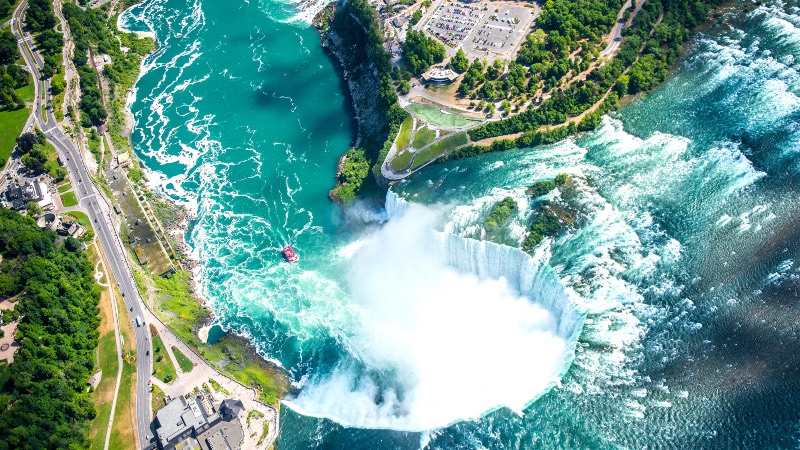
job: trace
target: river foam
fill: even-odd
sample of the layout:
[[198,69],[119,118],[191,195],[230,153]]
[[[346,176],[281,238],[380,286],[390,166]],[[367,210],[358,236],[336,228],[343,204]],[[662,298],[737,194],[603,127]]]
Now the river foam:
[[502,406],[521,412],[527,404],[556,384],[571,360],[584,317],[569,290],[563,287],[541,258],[534,258],[517,249],[485,241],[478,241],[435,230],[441,224],[442,212],[435,208],[407,203],[391,192],[387,196],[388,223],[353,250],[347,281],[353,302],[359,307],[359,326],[342,342],[354,359],[340,363],[332,372],[308,381],[297,398],[286,403],[308,414],[328,418],[350,426],[424,431],[478,416]]

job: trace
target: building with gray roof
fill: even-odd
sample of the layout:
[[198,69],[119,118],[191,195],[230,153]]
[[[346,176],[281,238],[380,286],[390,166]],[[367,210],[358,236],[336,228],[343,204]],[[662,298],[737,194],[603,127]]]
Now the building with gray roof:
[[188,440],[192,441],[204,450],[234,450],[240,448],[244,437],[244,431],[238,417],[243,408],[243,403],[239,400],[228,399],[223,401],[216,411],[202,394],[195,397],[184,398],[180,397],[174,399],[156,413],[155,431],[158,439],[158,447],[165,450],[172,450]]

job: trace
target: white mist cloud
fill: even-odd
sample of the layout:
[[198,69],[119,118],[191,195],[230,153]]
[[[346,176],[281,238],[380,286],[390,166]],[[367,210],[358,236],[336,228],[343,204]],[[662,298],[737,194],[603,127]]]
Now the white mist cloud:
[[413,204],[359,246],[352,246],[352,264],[347,277],[352,299],[362,310],[360,328],[349,332],[343,343],[357,363],[342,363],[333,373],[309,382],[291,405],[308,414],[327,417],[350,426],[412,430],[424,430],[445,426],[460,419],[472,418],[500,405],[520,410],[553,382],[564,366],[569,336],[558,335],[557,316],[525,296],[504,279],[483,279],[474,274],[460,272],[444,263],[443,246],[434,231],[438,218],[434,210]]

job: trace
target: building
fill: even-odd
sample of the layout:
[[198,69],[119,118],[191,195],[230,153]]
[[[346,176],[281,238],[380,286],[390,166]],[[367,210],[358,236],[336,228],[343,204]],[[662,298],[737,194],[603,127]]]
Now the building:
[[174,449],[180,443],[188,438],[195,437],[208,429],[214,423],[220,420],[219,415],[206,416],[193,398],[186,400],[183,396],[172,400],[156,413],[156,431],[161,449]]
[[87,230],[77,222],[62,222],[62,228],[58,231],[60,235],[61,234],[67,235],[76,239],[80,238]]
[[406,17],[401,15],[398,15],[392,19],[392,23],[394,27],[398,29],[402,29],[408,25],[409,21],[410,20]]
[[117,163],[119,167],[125,168],[130,167],[131,161],[129,152],[125,152],[117,155]]
[[238,417],[239,414],[243,408],[243,403],[239,400],[230,399],[226,399],[220,404],[219,412],[223,419],[227,421],[231,421]]
[[49,231],[57,232],[61,227],[61,221],[60,217],[52,213],[45,213],[38,218],[37,224],[40,228],[45,229]]
[[436,68],[432,68],[423,74],[421,77],[424,82],[430,84],[450,84],[457,80],[459,75],[453,71],[449,69]]
[[217,450],[221,449],[234,450],[240,448],[244,436],[244,432],[238,417],[244,405],[238,400],[224,400],[216,412],[206,397],[201,394],[194,397],[185,398],[181,397],[172,400],[156,413],[155,430],[158,442],[158,449],[171,450],[180,447],[199,447],[204,450]]
[[32,180],[22,185],[12,183],[5,192],[5,199],[7,204],[11,209],[20,210],[25,209],[30,202],[35,202],[41,207],[46,210],[52,209],[54,205],[52,197],[46,184],[35,180]]

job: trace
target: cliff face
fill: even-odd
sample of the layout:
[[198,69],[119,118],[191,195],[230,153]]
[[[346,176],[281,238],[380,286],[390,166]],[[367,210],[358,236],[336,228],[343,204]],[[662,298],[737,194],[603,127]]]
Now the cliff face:
[[342,75],[347,83],[352,103],[356,114],[357,129],[357,136],[355,147],[363,147],[371,154],[373,149],[380,146],[385,139],[387,124],[385,115],[380,110],[377,100],[379,96],[380,84],[379,74],[370,61],[363,46],[357,39],[353,39],[352,32],[345,34],[340,34],[336,27],[332,27],[324,36],[323,45],[331,55],[339,61],[342,71]]
[[[337,62],[343,78],[347,84],[357,126],[357,135],[354,147],[363,149],[363,159],[341,158],[337,170],[337,184],[328,196],[335,201],[346,203],[355,196],[368,176],[368,171],[360,181],[352,174],[364,172],[348,165],[363,166],[365,158],[379,186],[385,187],[385,181],[380,174],[381,156],[390,131],[390,109],[396,105],[396,98],[389,74],[388,58],[383,49],[375,11],[367,3],[352,0],[345,4],[330,4],[314,18],[314,25],[322,34],[322,45]],[[376,56],[382,64],[376,65]],[[351,174],[345,178],[344,173]]]

